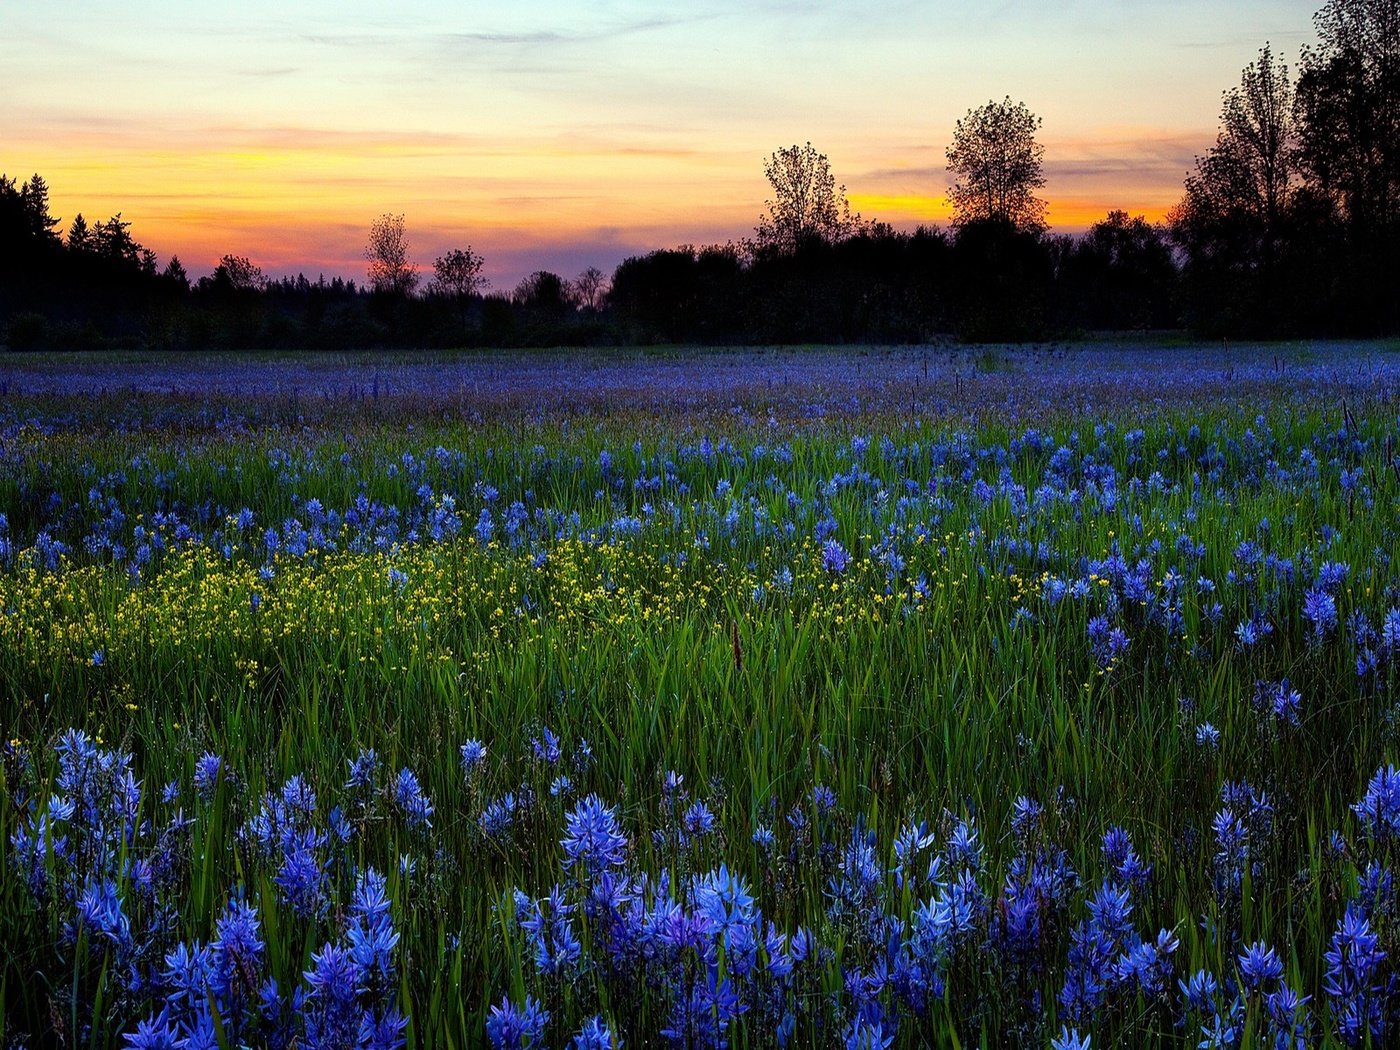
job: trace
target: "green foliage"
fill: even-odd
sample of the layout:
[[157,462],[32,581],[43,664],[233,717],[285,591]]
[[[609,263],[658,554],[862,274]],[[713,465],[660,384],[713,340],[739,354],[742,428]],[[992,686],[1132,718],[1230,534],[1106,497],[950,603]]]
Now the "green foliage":
[[[1355,682],[1348,645],[1307,643],[1291,606],[1270,645],[1248,650],[1189,603],[1183,643],[1142,633],[1124,663],[1105,671],[1085,651],[1085,608],[1037,604],[1040,572],[990,560],[981,536],[1016,532],[1021,512],[1004,498],[980,510],[960,496],[913,559],[932,584],[927,600],[889,594],[869,552],[869,506],[853,489],[830,494],[830,510],[859,567],[837,589],[812,548],[745,532],[674,567],[674,538],[652,534],[635,546],[555,547],[545,569],[467,540],[378,555],[336,555],[260,582],[254,566],[173,553],[163,570],[136,588],[122,567],[97,565],[34,580],[9,569],[0,588],[9,633],[0,649],[4,733],[41,748],[69,725],[135,750],[149,788],[189,776],[201,751],[220,753],[254,797],[297,772],[329,792],[361,747],[374,746],[388,767],[412,766],[437,805],[437,855],[416,881],[395,882],[415,1045],[480,1045],[487,1003],[522,981],[522,950],[498,911],[511,886],[545,887],[560,875],[550,852],[486,844],[470,820],[475,795],[513,786],[502,764],[481,785],[463,782],[455,748],[468,737],[488,742],[493,755],[521,754],[540,724],[593,744],[594,764],[580,790],[603,791],[636,829],[637,863],[658,870],[669,858],[644,832],[660,825],[659,772],[676,768],[694,785],[724,785],[715,805],[739,856],[770,795],[789,807],[820,781],[886,841],[909,816],[974,812],[985,829],[1006,828],[1015,796],[1067,792],[1063,840],[1078,871],[1095,872],[1102,828],[1121,822],[1160,871],[1154,892],[1140,903],[1143,923],[1176,928],[1185,965],[1207,965],[1211,944],[1183,903],[1210,900],[1210,869],[1201,847],[1223,778],[1248,778],[1267,787],[1279,805],[1278,880],[1248,897],[1245,934],[1290,947],[1311,988],[1336,915],[1322,899],[1338,887],[1321,840],[1352,819],[1348,808],[1377,764],[1396,755],[1393,680],[1368,694]],[[634,478],[676,452],[677,435],[623,421],[593,426],[479,426],[423,419],[421,433],[363,423],[351,433],[291,428],[188,441],[181,434],[70,434],[6,465],[0,495],[13,535],[25,535],[35,492],[82,509],[94,478],[129,470],[122,497],[135,505],[167,498],[256,507],[260,522],[282,521],[304,500],[411,502],[417,480],[387,467],[442,445],[463,453],[471,473],[440,484],[495,486],[503,495],[577,510],[590,528],[640,509],[643,493],[606,495],[609,473]],[[1158,411],[1139,446],[1169,451],[1161,461],[1135,462],[1133,442],[1106,443],[1105,464],[1141,482],[1151,470],[1185,487],[1153,504],[1162,517],[1134,523],[1128,513],[1081,514],[1067,504],[1043,524],[1064,564],[1162,537],[1199,498],[1191,537],[1207,551],[1198,571],[1223,581],[1239,539],[1267,534],[1275,550],[1299,550],[1336,528],[1327,557],[1352,564],[1345,607],[1376,612],[1393,584],[1373,552],[1395,550],[1399,480],[1373,460],[1376,513],[1363,513],[1331,477],[1308,499],[1263,477],[1229,473],[1248,431],[1282,456],[1336,425],[1331,410],[1282,406],[1249,420],[1230,408]],[[851,435],[837,425],[790,435],[790,463],[717,461],[688,479],[708,492],[721,480],[781,519],[773,480],[814,504],[822,480],[851,468]],[[50,993],[28,981],[51,935],[8,874],[0,884],[0,997],[10,1029],[46,1023]],[[239,879],[238,813],[200,828],[184,928],[203,937],[224,887]],[[1307,716],[1296,731],[1268,731],[1249,703],[1255,680],[1288,676],[1307,698]],[[1042,452],[1027,452],[1007,466],[1014,480],[1034,486],[1056,445],[1095,446],[1093,425],[1051,419]],[[280,972],[298,973],[317,944],[315,929],[268,928]],[[797,870],[792,889],[765,899],[780,924],[806,916],[825,888]],[[404,829],[388,825],[360,845],[362,862],[386,865],[411,844]],[[1394,426],[1391,410],[1377,406],[1346,423],[1373,453]],[[1192,475],[1212,448],[1227,462],[1218,494],[1193,495]],[[746,453],[774,438],[761,424],[732,423],[725,436]],[[943,435],[891,421],[881,433],[903,449]],[[860,464],[891,485],[908,465],[871,452]],[[797,575],[790,599],[755,592],[786,566]],[[1220,752],[1195,748],[1189,730],[1207,720],[1222,733]],[[270,884],[248,888],[267,923],[279,914]],[[709,527],[695,504],[679,512],[679,537]],[[1015,436],[989,423],[972,440],[993,448]],[[1,844],[18,816],[0,791]],[[1011,846],[992,837],[988,862],[998,871]],[[91,1045],[117,1046],[115,1016]],[[1020,605],[1038,610],[1033,629],[1016,625]],[[988,351],[978,367],[1002,370],[1009,359]],[[526,592],[540,604],[536,616],[518,612]]]

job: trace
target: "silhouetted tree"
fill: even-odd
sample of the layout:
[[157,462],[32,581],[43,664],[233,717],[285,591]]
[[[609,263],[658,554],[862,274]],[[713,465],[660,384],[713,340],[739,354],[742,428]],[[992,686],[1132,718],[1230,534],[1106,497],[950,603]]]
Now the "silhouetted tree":
[[146,258],[143,248],[130,234],[131,224],[122,219],[120,212],[91,229],[89,237],[90,250],[100,258],[113,263],[141,267]]
[[523,315],[526,323],[534,329],[533,333],[527,333],[527,339],[532,342],[559,342],[557,328],[573,310],[566,291],[566,282],[557,274],[547,271],[536,271],[522,280],[512,294],[512,302]]
[[[1217,226],[1223,222],[1240,228],[1256,241],[1259,254],[1264,260],[1272,257],[1288,201],[1292,170],[1293,145],[1292,92],[1287,67],[1275,59],[1266,43],[1257,59],[1243,69],[1240,85],[1225,92],[1216,144],[1205,156],[1197,158],[1195,171],[1186,179],[1186,194],[1176,220],[1187,225]],[[1183,231],[1188,238],[1193,234],[1189,228]]]
[[61,243],[54,229],[58,222],[49,212],[48,187],[40,175],[36,174],[22,184],[0,174],[0,241],[4,246],[0,261],[0,271],[32,272],[36,266],[45,266],[61,252]]
[[1307,178],[1313,204],[1329,201],[1346,226],[1344,257],[1315,265],[1320,275],[1340,274],[1334,316],[1357,334],[1400,331],[1400,185],[1400,0],[1331,0],[1314,16],[1319,45],[1303,49],[1296,108],[1299,137],[1298,162]]
[[263,271],[246,257],[227,254],[222,257],[212,276],[212,281],[214,285],[236,293],[262,290],[266,283]]
[[56,246],[59,242],[59,236],[56,229],[61,221],[50,214],[49,189],[45,180],[36,172],[22,184],[18,191],[27,225],[27,232],[30,239],[48,246]]
[[373,223],[364,255],[369,262],[368,277],[374,291],[396,297],[404,297],[412,293],[418,282],[419,276],[409,258],[409,246],[405,231],[404,216],[385,213]]
[[578,308],[590,314],[598,312],[602,307],[607,291],[607,277],[598,267],[589,267],[568,284],[568,294]]
[[1330,0],[1314,17],[1319,46],[1304,49],[1297,93],[1297,111],[1300,136],[1299,159],[1305,171],[1325,193],[1332,195],[1353,225],[1389,226],[1400,217],[1400,0]]
[[90,240],[91,232],[82,213],[78,213],[70,226],[67,236],[67,246],[71,252],[80,253],[90,250],[91,246]]
[[860,217],[851,213],[844,186],[837,187],[826,156],[820,153],[809,142],[804,146],[795,145],[777,150],[764,164],[764,173],[772,188],[773,197],[765,201],[768,211],[756,228],[756,246],[761,251],[792,253],[805,243],[812,241],[831,243],[848,235],[859,226]]
[[1045,227],[1045,203],[1034,192],[1045,185],[1042,169],[1044,149],[1034,137],[1042,122],[1021,102],[1013,104],[1008,96],[1001,104],[993,101],[972,110],[956,122],[953,141],[946,150],[948,170],[955,180],[947,193],[954,208],[954,226],[961,226],[975,222],[1004,222],[1021,231],[1039,231]]
[[1067,321],[1077,327],[1118,330],[1173,327],[1177,322],[1174,300],[1178,273],[1166,229],[1121,210],[1113,210],[1078,239],[1071,242],[1061,254],[1058,298],[1063,304]]
[[1274,57],[1267,43],[1241,74],[1240,84],[1224,93],[1217,141],[1207,154],[1197,158],[1194,171],[1186,178],[1184,198],[1169,215],[1173,238],[1184,251],[1195,325],[1215,330],[1278,331],[1284,319],[1278,308],[1281,280],[1278,263],[1290,204],[1294,170],[1293,93],[1286,65]]
[[469,247],[463,249],[455,249],[435,259],[432,291],[454,302],[458,307],[461,323],[465,328],[467,303],[472,296],[478,294],[489,282],[480,274],[485,261]]
[[952,254],[952,276],[956,330],[961,340],[973,342],[1000,341],[1023,341],[1041,338],[1050,333],[1055,270],[1052,242],[1036,227],[1019,227],[1005,217],[963,222],[957,229]]
[[696,248],[688,245],[625,259],[614,271],[608,298],[612,310],[628,339],[640,341],[695,341],[728,342],[744,331],[742,306],[746,274],[737,248],[731,245]]
[[188,275],[177,255],[172,255],[162,274],[163,277],[171,287],[181,291],[187,291],[189,287]]

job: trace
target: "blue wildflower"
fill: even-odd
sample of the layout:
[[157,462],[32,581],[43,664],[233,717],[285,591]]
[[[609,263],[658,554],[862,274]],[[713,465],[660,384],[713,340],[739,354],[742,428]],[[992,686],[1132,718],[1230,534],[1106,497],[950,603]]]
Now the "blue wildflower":
[[410,829],[421,830],[430,829],[433,807],[428,797],[424,794],[416,777],[406,766],[400,770],[395,784],[394,797],[396,804],[404,816],[406,824]]
[[1339,922],[1323,961],[1327,964],[1324,987],[1331,1002],[1335,1031],[1348,1046],[1360,1046],[1369,1039],[1379,1045],[1384,1042],[1389,1013],[1386,1007],[1387,986],[1380,967],[1388,954],[1380,946],[1380,939],[1357,903],[1351,902]]
[[487,755],[487,747],[477,739],[470,739],[460,747],[460,761],[464,775],[469,779],[479,770]]
[[1303,616],[1311,624],[1311,637],[1314,642],[1319,642],[1336,628],[1338,621],[1338,611],[1335,597],[1326,590],[1319,588],[1308,590],[1304,597],[1302,609]]
[[1361,820],[1366,835],[1374,841],[1388,841],[1400,831],[1400,771],[1392,764],[1380,768],[1373,776],[1362,799],[1352,807]]
[[200,799],[207,802],[212,799],[218,784],[223,766],[221,757],[210,752],[205,752],[196,762],[193,781],[196,792]]
[[507,998],[503,998],[500,1003],[491,1007],[486,1024],[486,1033],[494,1050],[524,1050],[541,1042],[551,1015],[534,997],[528,995],[519,1009]]
[[354,760],[349,761],[350,771],[345,787],[352,789],[364,789],[372,787],[378,764],[378,757],[374,749],[366,748],[361,751]]
[[851,560],[850,553],[835,539],[827,539],[822,546],[822,565],[827,572],[838,575],[845,574]]
[[1081,1036],[1077,1028],[1071,1028],[1063,1025],[1060,1034],[1051,1041],[1051,1050],[1091,1050],[1091,1038],[1088,1034]]
[[596,795],[591,794],[576,805],[566,817],[566,831],[562,843],[565,868],[571,868],[578,864],[587,874],[595,874],[606,868],[621,865],[627,841],[620,831],[614,810],[604,805]]
[[1283,965],[1274,950],[1262,941],[1258,941],[1247,946],[1237,958],[1243,985],[1245,989],[1252,992],[1261,990],[1266,984],[1271,985],[1283,977]]

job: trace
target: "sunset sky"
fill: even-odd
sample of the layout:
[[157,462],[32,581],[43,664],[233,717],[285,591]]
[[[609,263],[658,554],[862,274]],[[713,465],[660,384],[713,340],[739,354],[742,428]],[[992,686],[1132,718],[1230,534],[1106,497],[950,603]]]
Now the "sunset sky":
[[507,289],[535,268],[572,274],[657,247],[738,239],[752,232],[768,193],[762,163],[775,148],[809,140],[826,155],[856,210],[904,228],[947,221],[945,151],[955,120],[969,108],[1008,94],[1043,117],[1049,221],[1057,230],[1078,231],[1114,206],[1158,218],[1175,201],[1192,158],[1212,143],[1221,94],[1266,40],[1293,65],[1321,0],[1003,0],[975,4],[937,0],[868,4],[830,0],[702,0],[684,5],[636,0],[385,3],[381,0],[190,2],[186,0],[0,0],[0,173],[45,175],[65,228],[79,210],[92,222],[121,209],[138,239],[165,258],[177,252],[193,275],[207,273],[224,252],[249,256],[271,274],[364,276],[362,250],[370,222],[382,212],[404,213],[415,260],[424,265],[450,247],[470,244],[485,257],[494,288]]

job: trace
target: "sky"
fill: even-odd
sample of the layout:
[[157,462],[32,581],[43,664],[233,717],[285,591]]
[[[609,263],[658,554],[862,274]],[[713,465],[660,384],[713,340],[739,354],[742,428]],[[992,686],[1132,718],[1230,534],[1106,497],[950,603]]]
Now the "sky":
[[852,0],[595,0],[403,1],[0,0],[0,173],[45,176],[64,228],[80,210],[91,224],[121,210],[137,239],[164,259],[176,252],[192,275],[207,274],[225,253],[247,256],[269,273],[362,277],[368,228],[380,214],[403,214],[413,259],[423,267],[451,248],[470,246],[484,257],[493,288],[507,291],[534,269],[571,275],[659,247],[733,241],[751,234],[769,194],[762,163],[777,148],[809,141],[826,156],[856,211],[905,229],[948,221],[946,151],[955,121],[971,108],[1008,95],[1041,116],[1050,225],[1074,233],[1115,207],[1158,220],[1177,199],[1194,157],[1213,143],[1221,96],[1267,40],[1293,64],[1321,0],[936,0],[863,4]]

